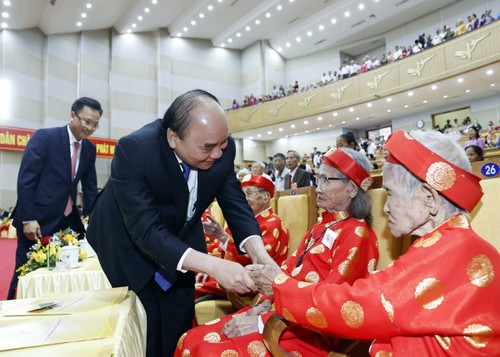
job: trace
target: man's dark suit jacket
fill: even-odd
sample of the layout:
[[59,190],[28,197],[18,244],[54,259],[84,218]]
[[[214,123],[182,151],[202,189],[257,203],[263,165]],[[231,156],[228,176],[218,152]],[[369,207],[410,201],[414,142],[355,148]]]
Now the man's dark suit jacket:
[[[304,170],[299,167],[297,167],[295,174],[292,179],[292,183],[297,183],[297,188],[311,186],[311,177],[310,173]],[[291,189],[290,184],[290,173],[288,173],[285,177],[285,190]]]
[[[23,229],[23,221],[37,220],[40,225],[42,236],[51,235],[63,216],[70,194],[74,204],[72,208],[76,209],[77,183],[81,181],[83,196],[83,214],[88,215],[97,194],[97,180],[95,167],[96,153],[96,148],[88,139],[82,139],[80,147],[80,159],[75,178],[71,179],[71,155],[70,150],[68,128],[64,127],[40,129],[35,132],[28,142],[22,159],[18,177],[17,190],[18,198],[17,203],[12,215],[14,225],[19,231]],[[81,225],[81,231],[85,231]]]
[[97,253],[104,271],[113,286],[128,286],[137,293],[151,280],[161,263],[170,274],[177,274],[176,267],[182,255],[188,247],[206,253],[206,245],[201,220],[202,214],[216,196],[238,245],[246,237],[252,235],[260,235],[259,227],[242,191],[234,171],[235,144],[233,139],[229,138],[228,146],[223,152],[222,157],[216,160],[212,168],[206,171],[198,170],[198,194],[196,208],[193,218],[186,223],[186,216],[189,194],[187,185],[182,175],[177,158],[168,144],[165,131],[162,127],[162,120],[158,119],[135,132],[120,139],[116,147],[109,180],[97,198],[90,217],[87,235],[89,241]]

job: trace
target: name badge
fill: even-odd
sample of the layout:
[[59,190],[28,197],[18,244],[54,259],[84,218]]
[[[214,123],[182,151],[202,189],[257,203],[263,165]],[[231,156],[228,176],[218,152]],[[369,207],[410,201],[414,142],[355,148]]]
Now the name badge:
[[329,229],[328,228],[322,240],[322,244],[323,244],[331,250],[338,236],[338,233]]

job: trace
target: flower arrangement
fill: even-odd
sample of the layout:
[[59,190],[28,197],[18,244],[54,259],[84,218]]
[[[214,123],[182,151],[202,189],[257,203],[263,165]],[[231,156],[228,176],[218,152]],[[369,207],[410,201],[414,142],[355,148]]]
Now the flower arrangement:
[[[80,235],[69,228],[58,232],[51,236],[46,236],[36,240],[38,241],[29,249],[27,256],[27,262],[17,269],[20,277],[25,275],[30,272],[42,267],[55,267],[57,261],[60,257],[62,251],[62,247],[67,246],[77,246],[79,245],[77,237]],[[80,261],[86,258],[87,254],[86,250],[81,250],[79,258]]]
[[3,218],[0,224],[0,232],[4,231],[8,231],[10,227],[10,224],[9,219],[10,218],[7,217]]

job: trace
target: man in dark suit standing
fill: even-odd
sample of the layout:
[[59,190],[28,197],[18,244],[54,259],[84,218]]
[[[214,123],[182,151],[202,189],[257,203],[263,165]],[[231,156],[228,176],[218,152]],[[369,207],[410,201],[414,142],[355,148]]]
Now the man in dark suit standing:
[[298,167],[300,160],[300,155],[297,151],[293,150],[288,150],[286,157],[286,162],[287,166],[290,171],[285,177],[285,190],[295,188],[311,186],[311,174],[305,170]]
[[256,288],[246,270],[240,264],[208,255],[200,216],[216,197],[233,234],[239,251],[247,251],[253,262],[266,261],[273,264],[263,245],[259,227],[242,191],[241,186],[234,173],[235,143],[229,135],[228,121],[222,107],[214,96],[202,90],[193,90],[176,98],[162,119],[158,119],[131,134],[120,139],[116,147],[109,180],[97,198],[89,222],[87,237],[99,257],[102,266],[112,286],[127,286],[137,293],[147,313],[147,356],[172,356],[179,336],[193,326],[195,271],[205,273],[213,277],[228,290],[245,293]]
[[[59,230],[70,227],[82,237],[85,232],[79,212],[76,206],[77,186],[80,181],[83,193],[83,215],[88,215],[97,193],[97,179],[95,166],[96,154],[96,148],[87,138],[97,130],[102,112],[101,104],[93,98],[83,97],[75,101],[71,107],[70,124],[62,127],[40,129],[35,132],[28,142],[23,155],[18,176],[17,189],[18,197],[16,206],[12,214],[13,224],[16,228],[18,237],[15,270],[28,261],[26,254],[37,238],[55,233]],[[9,289],[8,298],[13,300],[19,274],[15,272]]]

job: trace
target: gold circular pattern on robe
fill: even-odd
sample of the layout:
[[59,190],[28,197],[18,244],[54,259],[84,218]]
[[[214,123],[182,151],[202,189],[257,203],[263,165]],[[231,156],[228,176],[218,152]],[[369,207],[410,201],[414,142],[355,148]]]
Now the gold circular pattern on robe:
[[267,210],[265,211],[260,214],[262,216],[260,217],[267,218],[270,214],[270,210]]
[[294,268],[292,271],[291,275],[294,277],[299,274],[303,267],[302,263],[301,265],[298,265],[300,266]]
[[228,260],[232,260],[233,256],[234,255],[230,252],[226,252],[225,255],[225,259]]
[[221,336],[216,332],[211,332],[207,334],[203,337],[203,340],[207,342],[212,343],[220,342],[221,340]]
[[444,336],[434,335],[435,338],[441,347],[442,348],[445,350],[449,350],[449,349],[451,345],[451,339],[448,337],[446,336],[442,337]]
[[312,307],[307,310],[306,314],[306,318],[309,323],[313,326],[320,329],[324,329],[327,328],[328,324],[326,319],[324,315],[321,311],[314,307]]
[[352,261],[354,263],[358,262],[360,258],[360,251],[358,247],[354,247],[350,249],[348,255],[348,259]]
[[216,318],[216,319],[206,322],[205,325],[212,325],[218,323],[220,320],[220,318]]
[[287,270],[288,268],[286,262],[284,262],[281,266],[282,270]]
[[299,288],[303,288],[313,285],[313,283],[303,281],[299,281],[301,282],[298,282],[297,287]]
[[489,285],[493,281],[495,273],[493,266],[490,260],[484,255],[478,255],[472,258],[467,267],[467,273],[470,280],[473,285],[480,287],[485,287]]
[[185,357],[189,357],[191,356],[190,351],[191,350],[186,349],[182,351],[182,355],[180,356]]
[[272,247],[270,244],[266,244],[265,247],[266,251],[269,251],[267,252],[271,251]]
[[444,299],[444,290],[441,283],[438,279],[432,278],[426,278],[418,284],[415,290],[415,298],[418,304],[420,304],[423,308],[428,309],[433,309],[437,307],[441,304]]
[[473,324],[466,327],[463,332],[465,340],[472,346],[475,348],[485,348],[493,336],[493,332],[491,328],[487,326],[479,324]]
[[391,357],[393,356],[392,352],[386,351],[378,351],[375,355],[375,357]]
[[276,245],[275,252],[278,252],[280,247],[280,241],[278,241]]
[[267,230],[265,230],[261,232],[261,236],[265,236],[267,234]]
[[302,354],[300,352],[296,351],[291,351],[289,352],[292,357],[302,357]]
[[305,280],[312,283],[318,283],[320,278],[319,279],[319,275],[316,271],[312,271],[306,274]]
[[221,353],[221,357],[238,357],[240,356],[238,352],[234,350],[230,349],[229,349],[227,350],[226,350]]
[[285,319],[291,322],[296,322],[296,319],[294,317],[286,308],[282,308],[282,314]]
[[368,263],[368,264],[367,268],[369,273],[371,274],[375,271],[377,263],[377,259],[373,258]]
[[427,170],[426,177],[426,182],[432,187],[438,191],[446,190],[450,188],[454,185],[456,178],[456,174],[454,170],[448,163],[442,162],[435,162],[431,164]]
[[341,315],[345,323],[350,327],[355,329],[360,327],[364,321],[364,313],[363,309],[360,304],[353,301],[347,301],[342,305],[341,310]]
[[468,221],[466,217],[462,215],[458,215],[448,220],[447,223],[452,227],[459,228],[468,229],[469,227]]
[[438,242],[441,237],[441,233],[436,231],[426,238],[422,238],[415,242],[414,247],[418,247],[417,248],[421,247],[426,248],[432,246]]
[[361,226],[357,226],[355,229],[355,234],[361,238],[367,238],[368,236],[368,232],[365,228]]
[[320,244],[314,247],[309,251],[311,255],[312,254],[319,254],[324,252],[325,250],[325,246],[322,244]]
[[177,343],[177,348],[180,350],[182,350],[183,341],[187,334],[187,332],[185,333],[183,333],[180,337]]
[[247,347],[247,351],[250,357],[264,357],[266,354],[267,349],[266,348],[263,342],[258,340],[253,340],[255,341],[250,342]]
[[280,233],[279,234],[279,230],[276,228],[274,228],[273,231],[273,236],[276,238],[278,238]]
[[381,302],[385,310],[386,311],[391,322],[394,322],[394,309],[391,303],[387,300],[386,299],[384,295],[382,293],[381,298]]
[[347,278],[351,276],[353,268],[353,265],[351,261],[350,260],[346,260],[339,264],[338,269],[339,274]]
[[284,283],[285,281],[289,279],[289,278],[290,277],[285,274],[279,274],[275,277],[274,282],[275,284],[280,285]]

